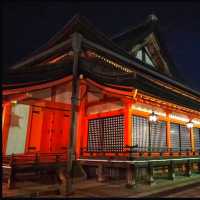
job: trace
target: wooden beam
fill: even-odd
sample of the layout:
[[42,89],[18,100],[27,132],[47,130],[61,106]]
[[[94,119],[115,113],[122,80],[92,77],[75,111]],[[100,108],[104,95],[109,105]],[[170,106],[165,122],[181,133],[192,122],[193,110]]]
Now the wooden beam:
[[101,90],[103,91],[101,92],[105,92],[111,96],[116,96],[116,95],[120,97],[120,98],[124,96],[132,96],[132,91],[130,92],[120,90],[111,88],[106,86],[103,86],[89,79],[87,79],[87,82],[92,85],[100,89]]
[[56,85],[62,84],[63,83],[68,82],[72,80],[72,76],[71,75],[66,77],[65,77],[61,79],[52,81],[45,83],[43,83],[31,86],[22,87],[15,89],[3,90],[2,94],[4,95],[2,96],[7,95],[22,93],[30,92],[31,91],[44,89],[52,87]]
[[109,117],[117,115],[123,115],[124,113],[124,109],[120,109],[118,110],[112,111],[95,114],[92,114],[87,116],[87,119],[94,119],[98,118]]
[[50,48],[47,50],[43,51],[43,52],[31,57],[32,58],[29,58],[22,62],[13,66],[11,66],[12,69],[16,69],[23,66],[27,64],[31,64],[33,62],[42,58],[44,58],[44,59],[49,56],[56,53],[57,51],[58,53],[58,50],[72,46],[71,45],[72,40],[71,38],[59,44],[55,45],[55,46]]

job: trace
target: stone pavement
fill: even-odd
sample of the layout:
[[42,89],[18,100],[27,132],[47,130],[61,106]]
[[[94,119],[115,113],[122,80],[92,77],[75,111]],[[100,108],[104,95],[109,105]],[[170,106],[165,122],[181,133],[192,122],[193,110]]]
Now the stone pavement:
[[169,198],[173,197],[177,197],[192,198],[200,198],[200,184],[196,186],[191,187],[193,188],[184,189],[184,192],[181,188],[181,191],[175,192],[171,194],[167,195],[165,195],[165,197],[169,197]]
[[178,176],[175,181],[173,181],[165,179],[159,179],[155,180],[155,184],[151,185],[151,186],[147,184],[137,184],[136,187],[130,189],[126,188],[125,187],[125,183],[124,181],[118,182],[120,181],[113,181],[109,183],[105,183],[101,185],[98,185],[98,186],[94,184],[87,188],[81,188],[81,184],[78,188],[76,185],[76,193],[70,196],[71,197],[126,197],[124,198],[131,197],[133,198],[138,197],[147,197],[154,194],[164,191],[179,187],[181,187],[198,182],[200,183],[200,175],[194,175],[191,177]]
[[[74,194],[73,194],[68,197],[94,197],[125,197],[149,197],[153,196],[156,197],[156,195],[164,191],[173,189],[174,188],[178,188],[199,182],[200,184],[200,174],[192,174],[192,177],[179,176],[173,181],[162,178],[163,179],[155,179],[155,184],[151,185],[143,184],[142,183],[138,184],[133,188],[125,188],[125,181],[112,181],[100,183],[93,179],[79,182],[73,184],[75,190]],[[3,186],[3,197],[64,197],[57,194],[58,190],[58,185],[42,185],[27,182],[23,183],[20,183],[15,190],[8,190],[4,184]],[[176,195],[179,195],[181,198],[181,194],[177,193]]]

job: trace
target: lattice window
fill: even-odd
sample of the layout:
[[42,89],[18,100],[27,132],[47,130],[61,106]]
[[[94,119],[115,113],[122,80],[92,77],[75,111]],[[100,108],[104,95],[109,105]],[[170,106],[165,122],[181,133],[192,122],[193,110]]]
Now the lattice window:
[[171,142],[173,150],[174,151],[179,151],[183,150],[183,151],[187,150],[191,150],[191,145],[190,136],[188,128],[184,125],[174,124],[176,123],[171,123]]
[[124,117],[125,116],[122,115],[118,116],[108,117],[104,118],[94,119],[89,120],[88,142],[88,151],[96,151],[100,152],[101,151],[114,152],[121,151],[123,150],[124,138]]
[[133,116],[133,132],[132,136],[133,146],[138,145],[138,150],[141,151],[147,151],[149,146],[149,129],[148,120],[146,118],[137,116]]
[[185,126],[184,125],[180,125],[180,136],[181,146],[181,150],[191,150],[191,146],[190,135],[189,129]]
[[180,128],[179,124],[171,123],[170,125],[171,129],[170,127],[171,133],[171,140],[172,150],[175,151],[180,151],[180,145],[181,147],[180,138]]
[[200,150],[200,128],[194,128],[193,131],[194,136],[195,150]]
[[92,120],[89,120],[89,127],[88,125],[89,130],[87,131],[89,131],[88,138],[88,151],[102,151],[102,140],[103,134],[102,136],[103,128],[103,124],[101,119],[96,119]]
[[[133,116],[133,131],[132,136],[133,146],[138,145],[138,150],[141,151],[147,151],[151,146],[152,151],[161,151],[165,149],[166,147],[166,123],[164,122],[160,122],[150,123],[147,118],[137,116]],[[150,139],[149,136],[149,127],[150,129]]]
[[168,146],[166,146],[166,122],[157,122],[155,123],[151,123],[151,143],[152,151],[159,151],[166,150],[164,149]]

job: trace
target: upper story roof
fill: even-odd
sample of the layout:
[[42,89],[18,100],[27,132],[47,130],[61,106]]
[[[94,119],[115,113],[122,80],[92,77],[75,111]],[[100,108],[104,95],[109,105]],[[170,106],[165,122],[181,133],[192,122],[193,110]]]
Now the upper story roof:
[[[156,85],[159,81],[163,82],[179,90],[179,96],[182,91],[192,95],[200,99],[200,93],[190,88],[186,85],[182,83],[178,76],[175,66],[171,60],[168,52],[160,33],[159,28],[158,21],[155,16],[151,16],[143,23],[139,25],[110,38],[95,27],[84,17],[79,15],[75,15],[62,29],[45,44],[29,56],[23,59],[18,63],[12,67],[9,73],[3,77],[3,88],[11,88],[8,84],[14,85],[20,83],[30,82],[35,84],[42,82],[49,81],[64,76],[68,73],[71,73],[71,70],[65,68],[65,62],[71,63],[71,58],[68,54],[63,58],[67,58],[60,63],[58,62],[52,63],[47,63],[46,61],[62,56],[72,50],[71,42],[69,42],[73,33],[77,33],[81,34],[83,38],[82,45],[82,50],[85,51],[89,50],[94,51],[104,57],[126,66],[136,73],[138,77],[141,76],[145,79],[140,79],[141,89],[143,88],[142,85],[147,78],[154,80],[154,84],[150,84],[152,88],[152,92],[155,91],[155,96],[159,95],[157,86]],[[160,61],[163,59],[170,72],[169,74],[161,70],[152,67],[138,59],[130,52],[136,46],[140,48],[146,45],[151,45],[150,41],[153,41],[153,48],[157,48],[156,52],[156,56],[159,57]],[[125,85],[132,84],[132,80],[126,79],[130,81]],[[104,80],[106,83],[106,76],[104,76]],[[196,104],[195,101],[190,104]],[[109,75],[107,73],[107,81]],[[200,106],[198,102],[197,108]],[[166,92],[166,97],[169,96]],[[148,87],[144,86],[148,89]]]

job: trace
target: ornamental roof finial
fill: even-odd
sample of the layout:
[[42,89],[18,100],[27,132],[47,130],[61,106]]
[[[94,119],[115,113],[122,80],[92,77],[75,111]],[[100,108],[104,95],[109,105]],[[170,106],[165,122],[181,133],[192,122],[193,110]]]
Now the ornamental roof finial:
[[154,21],[158,21],[158,17],[154,14],[150,14],[148,17],[148,20]]

